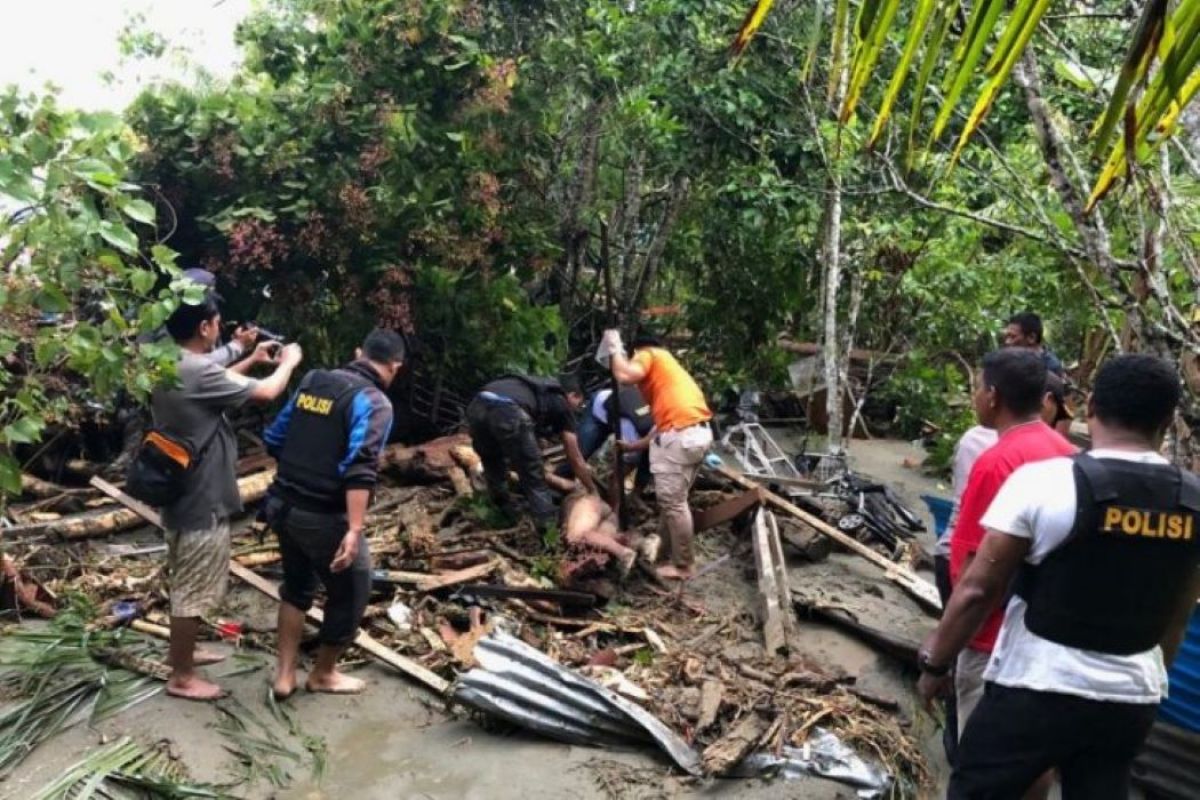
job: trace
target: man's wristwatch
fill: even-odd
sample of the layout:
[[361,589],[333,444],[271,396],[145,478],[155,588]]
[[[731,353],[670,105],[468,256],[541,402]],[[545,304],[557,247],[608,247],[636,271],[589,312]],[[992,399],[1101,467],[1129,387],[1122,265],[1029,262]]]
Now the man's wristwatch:
[[921,672],[928,674],[934,677],[944,677],[951,672],[951,665],[945,665],[939,666],[931,663],[930,654],[924,650],[918,652],[918,666]]

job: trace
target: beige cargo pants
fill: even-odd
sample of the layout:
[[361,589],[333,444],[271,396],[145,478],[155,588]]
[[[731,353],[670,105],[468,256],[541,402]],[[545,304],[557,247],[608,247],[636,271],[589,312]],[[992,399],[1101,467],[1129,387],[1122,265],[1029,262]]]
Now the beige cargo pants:
[[694,537],[693,518],[688,502],[689,491],[705,455],[712,442],[712,434],[708,425],[697,425],[679,430],[666,431],[655,436],[650,446],[650,467],[654,480],[655,492],[660,512],[664,541],[669,545],[671,562],[678,568],[689,568],[694,562],[693,541]]

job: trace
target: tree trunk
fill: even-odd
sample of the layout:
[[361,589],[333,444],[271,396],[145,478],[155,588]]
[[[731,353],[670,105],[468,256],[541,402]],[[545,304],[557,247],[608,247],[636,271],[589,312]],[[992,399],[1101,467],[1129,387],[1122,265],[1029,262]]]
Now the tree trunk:
[[[825,220],[821,256],[824,269],[823,288],[823,367],[827,393],[826,406],[828,421],[827,450],[831,453],[841,453],[844,445],[842,381],[839,373],[838,296],[841,280],[842,186],[836,165],[841,157],[840,141],[834,149],[831,162],[826,164],[829,172],[826,184]],[[844,58],[839,61],[835,90],[832,94],[831,113],[836,116],[845,96],[847,86],[849,60]],[[843,28],[833,33],[844,46],[848,31]]]

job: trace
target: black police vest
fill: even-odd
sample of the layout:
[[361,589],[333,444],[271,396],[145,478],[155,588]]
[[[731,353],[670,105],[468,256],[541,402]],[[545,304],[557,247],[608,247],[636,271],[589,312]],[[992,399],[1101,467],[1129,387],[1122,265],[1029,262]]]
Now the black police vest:
[[1183,594],[1200,564],[1200,478],[1169,465],[1139,463],[1116,459],[1096,459],[1084,453],[1073,459],[1077,509],[1075,525],[1066,542],[1038,565],[1026,565],[1017,585],[1017,593],[1028,603],[1024,621],[1029,630],[1041,637],[1067,646],[1117,655],[1129,655],[1149,650],[1160,642]]
[[[652,429],[654,424],[649,404],[645,400],[639,389],[635,386],[622,386],[617,395],[619,417],[630,420],[640,437],[646,436]],[[616,429],[611,423],[614,418],[612,411],[612,399],[611,394],[608,403],[608,415],[610,422],[610,428]]]
[[284,443],[278,457],[277,488],[282,499],[295,507],[316,512],[337,512],[345,510],[345,494],[339,467],[347,452],[352,399],[359,391],[375,384],[366,377],[345,369],[330,370],[314,370],[307,375],[299,387]]

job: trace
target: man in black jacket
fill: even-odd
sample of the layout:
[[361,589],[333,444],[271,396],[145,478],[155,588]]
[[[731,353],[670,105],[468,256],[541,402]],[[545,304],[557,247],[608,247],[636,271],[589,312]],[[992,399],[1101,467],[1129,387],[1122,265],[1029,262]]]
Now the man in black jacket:
[[336,671],[337,656],[355,637],[369,596],[371,563],[363,533],[364,517],[377,480],[378,464],[392,425],[392,405],[384,393],[403,366],[406,348],[402,335],[391,331],[375,330],[367,337],[352,363],[338,370],[312,370],[263,436],[270,453],[278,459],[278,470],[267,505],[266,518],[279,537],[284,572],[278,626],[278,659],[274,690],[280,700],[293,694],[296,684],[296,664],[306,611],[311,607],[319,579],[327,595],[319,637],[321,645],[305,686],[311,691],[354,694],[364,689],[364,682]]
[[507,474],[509,463],[517,473],[521,489],[536,526],[542,531],[555,524],[557,513],[554,502],[545,480],[543,461],[538,440],[539,436],[560,438],[573,473],[589,492],[596,493],[596,486],[580,450],[575,430],[574,414],[583,404],[583,394],[577,382],[519,375],[509,375],[490,381],[469,403],[466,414],[473,447],[482,461],[489,494],[494,502],[504,508],[508,508]]

